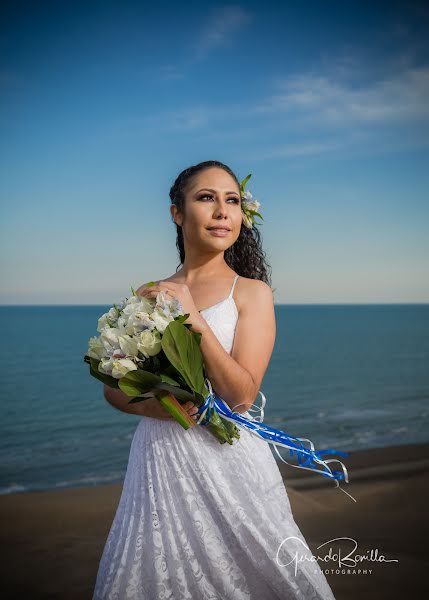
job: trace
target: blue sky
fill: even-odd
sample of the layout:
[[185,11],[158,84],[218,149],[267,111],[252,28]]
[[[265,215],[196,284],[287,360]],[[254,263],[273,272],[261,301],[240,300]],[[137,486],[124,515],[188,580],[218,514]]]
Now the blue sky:
[[174,227],[169,218],[169,189],[178,173],[189,165],[216,158],[232,167],[240,179],[252,172],[248,187],[261,204],[263,241],[272,272],[275,303],[429,302],[429,163],[429,46],[427,38],[429,11],[424,2],[248,2],[244,3],[158,2],[17,2],[3,9],[0,34],[0,84],[1,304],[111,304],[145,281],[170,276],[178,264]]

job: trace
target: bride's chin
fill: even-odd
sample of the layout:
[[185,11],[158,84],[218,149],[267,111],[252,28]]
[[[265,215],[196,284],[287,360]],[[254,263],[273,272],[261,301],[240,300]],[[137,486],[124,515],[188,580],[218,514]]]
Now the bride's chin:
[[226,240],[221,238],[217,238],[212,241],[212,242],[207,244],[209,247],[219,249],[219,248],[224,249],[228,248],[231,245],[229,240]]
[[207,252],[209,254],[215,252],[219,253],[222,252],[226,251],[230,246],[231,245],[224,242],[222,243],[206,243],[208,242],[201,244],[200,248],[203,252]]

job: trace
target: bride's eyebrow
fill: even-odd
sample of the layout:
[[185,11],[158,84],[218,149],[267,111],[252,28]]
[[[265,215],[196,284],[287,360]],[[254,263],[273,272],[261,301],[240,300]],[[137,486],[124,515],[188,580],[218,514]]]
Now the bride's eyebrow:
[[[201,192],[204,191],[209,191],[216,194],[217,192],[216,190],[209,188],[203,188],[199,190],[193,195],[196,195]],[[224,193],[229,194],[234,194],[238,196],[238,192],[234,191],[227,191]]]

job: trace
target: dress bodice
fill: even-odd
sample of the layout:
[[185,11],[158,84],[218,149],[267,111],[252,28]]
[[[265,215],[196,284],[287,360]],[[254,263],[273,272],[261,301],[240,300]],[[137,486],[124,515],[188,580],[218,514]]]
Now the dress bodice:
[[228,297],[214,305],[200,311],[200,313],[213,331],[226,352],[231,353],[233,345],[237,321],[238,321],[238,310],[233,295],[235,285],[239,275],[236,275]]

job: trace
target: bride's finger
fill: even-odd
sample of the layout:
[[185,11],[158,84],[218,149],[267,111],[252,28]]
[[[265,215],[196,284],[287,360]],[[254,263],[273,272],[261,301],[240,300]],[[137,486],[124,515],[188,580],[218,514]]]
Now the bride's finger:
[[146,297],[155,297],[159,294],[158,293],[162,291],[166,294],[170,295],[173,293],[169,290],[164,288],[160,288],[159,286],[152,286],[151,288],[147,288],[140,293]]

